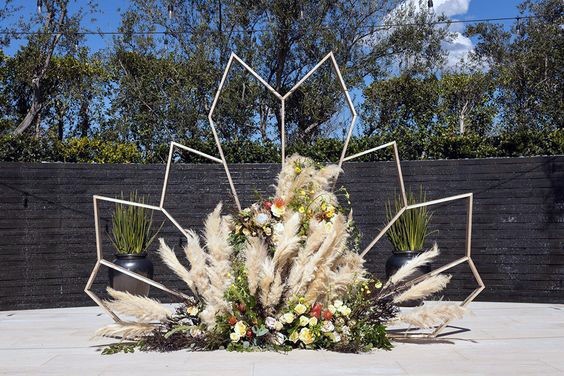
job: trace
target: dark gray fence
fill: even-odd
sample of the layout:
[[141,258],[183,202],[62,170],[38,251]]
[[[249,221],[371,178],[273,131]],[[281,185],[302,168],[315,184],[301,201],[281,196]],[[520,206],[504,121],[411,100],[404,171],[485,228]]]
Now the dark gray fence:
[[[82,289],[96,260],[93,220],[92,194],[115,197],[122,192],[137,191],[142,194],[149,194],[151,203],[158,204],[164,173],[163,165],[117,165],[0,163],[0,252],[2,259],[0,278],[0,310],[93,305]],[[564,156],[550,157],[465,160],[407,161],[402,163],[407,188],[413,191],[423,188],[429,200],[467,192],[475,192],[472,249],[475,261],[487,286],[478,300],[533,302],[564,302]],[[173,165],[165,207],[186,228],[200,229],[205,215],[222,199],[228,210],[233,207],[223,169],[218,165]],[[385,223],[384,205],[397,191],[396,173],[393,162],[346,163],[344,174],[338,184],[346,186],[350,193],[356,219],[367,244]],[[436,241],[443,252],[436,267],[463,255],[466,212],[465,201],[455,202],[433,207],[432,233],[428,242]],[[268,195],[279,165],[250,164],[231,166],[236,186],[244,205],[251,203],[258,194]],[[449,299],[462,299],[476,287],[467,266],[463,264],[450,271],[454,276],[445,297]],[[383,275],[383,265],[390,252],[390,244],[383,238],[368,255],[367,267],[379,276]],[[157,281],[179,289],[185,289],[154,256]],[[178,250],[184,240],[170,223],[166,222],[160,235]],[[95,283],[95,290],[103,292],[108,272],[103,268]],[[102,228],[107,229],[111,205],[101,205]],[[111,259],[112,250],[108,240],[104,235],[105,256]],[[166,296],[153,291],[154,296],[167,300]],[[155,221],[165,221],[158,212]]]

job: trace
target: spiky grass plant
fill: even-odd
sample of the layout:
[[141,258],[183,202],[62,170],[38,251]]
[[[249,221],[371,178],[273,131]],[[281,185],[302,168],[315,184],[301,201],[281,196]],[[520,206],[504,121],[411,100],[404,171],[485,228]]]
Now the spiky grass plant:
[[[149,213],[149,209],[142,207],[117,203],[112,218],[112,233],[110,238],[118,254],[126,254],[139,255],[146,251],[149,246],[153,241],[162,227],[162,223],[157,231],[152,232],[153,218],[153,213]],[[129,197],[129,201],[145,204],[145,196],[139,196],[136,192],[132,192]],[[124,199],[123,192],[120,199]]]
[[[388,239],[396,251],[414,251],[423,249],[426,237],[431,234],[428,230],[429,224],[433,214],[424,206],[417,208],[406,210],[392,225],[386,234]],[[403,208],[403,200],[398,196],[391,202],[386,202],[386,215],[388,222]],[[413,192],[407,192],[407,201],[408,205],[424,202],[426,198],[425,192],[420,188],[418,200]]]

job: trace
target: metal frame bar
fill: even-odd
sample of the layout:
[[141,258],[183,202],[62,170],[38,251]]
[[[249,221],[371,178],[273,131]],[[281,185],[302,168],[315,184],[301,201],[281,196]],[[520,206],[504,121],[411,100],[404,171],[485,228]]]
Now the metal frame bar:
[[[93,195],[93,202],[96,237],[97,260],[86,285],[84,290],[98,306],[111,316],[116,323],[120,323],[125,322],[121,318],[106,305],[103,300],[98,297],[91,289],[95,279],[99,271],[101,265],[111,268],[163,291],[182,299],[188,299],[189,296],[177,290],[167,288],[166,286],[146,277],[117,265],[109,261],[104,259],[102,246],[98,205],[98,201],[103,201],[145,208],[156,211],[162,212],[180,231],[188,239],[188,234],[172,216],[165,209],[160,206],[156,206],[103,196]],[[167,174],[165,178],[165,184],[163,191],[166,187]]]
[[[416,208],[435,205],[462,199],[467,199],[465,252],[464,256],[449,263],[435,269],[430,272],[415,278],[406,283],[412,285],[418,283],[429,277],[434,276],[463,263],[467,262],[474,278],[479,286],[471,293],[465,299],[459,306],[465,307],[470,303],[485,289],[485,285],[475,265],[471,256],[471,243],[472,227],[473,205],[473,193],[466,193],[406,206],[399,214],[395,216],[375,240],[362,254],[364,256],[368,251],[381,237],[398,218],[405,211]],[[430,333],[413,333],[406,331],[401,335],[408,336],[422,336],[430,338],[434,338],[449,324],[451,320],[447,320],[438,326]]]
[[319,69],[326,61],[330,61],[346,100],[347,105],[350,109],[352,118],[348,129],[347,134],[338,164],[341,167],[345,157],[349,142],[352,136],[353,128],[358,116],[348,90],[341,73],[333,52],[330,52],[299,80],[286,94],[282,95],[278,92],[246,63],[234,53],[231,54],[223,74],[217,91],[209,111],[208,118],[216,144],[228,175],[230,185],[232,185],[231,178],[216,129],[216,124],[212,117],[215,110],[222,90],[225,84],[226,78],[235,60],[246,70],[250,73],[273,94],[281,101],[280,116],[281,114],[281,164],[284,165],[286,156],[286,138],[285,115],[285,106],[287,98],[293,93]]

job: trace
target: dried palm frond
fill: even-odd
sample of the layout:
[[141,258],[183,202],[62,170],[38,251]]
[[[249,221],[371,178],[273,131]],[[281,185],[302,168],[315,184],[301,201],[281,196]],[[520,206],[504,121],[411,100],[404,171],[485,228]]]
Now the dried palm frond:
[[256,237],[251,237],[247,242],[244,250],[245,268],[247,269],[249,290],[251,294],[255,294],[258,287],[263,264],[267,257],[267,247],[264,241]]
[[316,173],[313,178],[313,179],[318,185],[324,189],[328,189],[333,181],[334,181],[343,170],[337,165],[328,165],[316,171]]
[[281,277],[281,273],[277,272],[273,282],[271,285],[269,293],[266,302],[265,307],[270,308],[274,308],[280,303],[280,299],[284,290],[285,285],[284,284]]
[[426,265],[440,254],[437,244],[435,243],[431,249],[427,251],[420,254],[409,261],[404,265],[393,275],[389,279],[385,285],[384,289],[392,285],[395,285],[405,280],[416,272],[420,266]]
[[187,243],[184,247],[184,252],[190,264],[190,276],[197,290],[195,292],[201,295],[206,292],[209,287],[209,280],[207,272],[207,255],[202,248],[200,244],[200,240],[197,234],[193,231],[187,231]]
[[401,322],[420,328],[429,328],[453,320],[462,318],[466,312],[466,308],[454,303],[447,303],[443,304],[438,304],[416,308],[408,312],[400,314],[393,322]]
[[429,277],[418,283],[412,286],[408,289],[400,293],[396,294],[393,298],[393,302],[397,304],[400,303],[413,300],[418,300],[423,299],[445,288],[452,276],[448,275],[443,275],[439,274],[434,276]]
[[330,265],[330,260],[338,255],[346,241],[346,230],[345,217],[342,215],[337,215],[333,224],[333,229],[327,235],[325,239],[317,251],[309,259],[304,268],[302,277],[298,285],[297,292],[304,291],[307,289],[308,285],[316,276],[317,272],[322,265]]
[[111,310],[127,316],[132,316],[141,322],[164,321],[172,315],[172,312],[164,306],[157,300],[142,296],[133,295],[128,292],[118,291],[108,287],[107,291],[114,300],[110,301],[105,301],[105,303]]
[[161,258],[166,265],[180,278],[187,284],[191,291],[195,293],[197,292],[196,287],[193,282],[189,271],[179,262],[174,252],[171,248],[167,246],[163,238],[159,238],[160,246],[158,252]]
[[276,250],[273,259],[274,264],[277,269],[282,269],[291,258],[294,257],[298,249],[301,238],[298,234],[300,226],[300,213],[293,213],[291,216],[283,225],[284,227],[280,239],[276,245]]
[[306,266],[312,254],[317,250],[318,250],[327,235],[327,230],[323,224],[313,218],[309,224],[309,234],[306,239],[305,245],[299,250],[296,258],[294,259],[286,282],[287,288],[285,296],[287,300],[292,295],[296,294]]
[[155,324],[143,323],[127,323],[119,323],[111,324],[101,328],[96,331],[95,336],[106,337],[120,337],[123,339],[137,339],[141,337],[146,336],[152,333],[157,326]]
[[275,271],[274,264],[271,258],[267,256],[262,263],[259,281],[260,294],[259,295],[260,301],[263,306],[267,306],[270,289],[271,284],[274,282],[275,276]]

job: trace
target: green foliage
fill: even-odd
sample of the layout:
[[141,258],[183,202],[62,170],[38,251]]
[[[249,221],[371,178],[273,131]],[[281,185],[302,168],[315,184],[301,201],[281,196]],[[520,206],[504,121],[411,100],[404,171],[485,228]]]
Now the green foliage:
[[[428,226],[432,217],[432,212],[430,212],[426,206],[421,206],[413,209],[406,210],[402,214],[392,225],[386,233],[388,239],[396,251],[419,251],[423,249],[425,240],[429,234],[428,230]],[[389,202],[386,203],[386,218],[389,223],[396,215],[404,206],[402,197],[396,197],[393,203]],[[410,205],[426,201],[425,193],[420,189],[419,197],[416,198],[412,192],[407,192],[407,204]]]
[[[111,240],[118,254],[140,255],[145,252],[157,235],[161,228],[154,232],[152,230],[153,219],[152,212],[149,215],[149,209],[143,207],[128,205],[117,203],[112,218],[112,233]],[[145,200],[144,196],[139,196],[135,192],[130,194],[129,201],[145,204]],[[123,193],[120,199],[124,200]]]
[[101,353],[103,355],[111,355],[123,352],[124,353],[134,353],[136,348],[141,348],[143,345],[143,341],[139,341],[135,342],[123,342],[112,344],[104,348]]
[[[513,132],[504,132],[495,136],[480,135],[473,132],[462,134],[453,133],[444,128],[433,134],[422,131],[413,133],[403,128],[388,134],[352,138],[348,150],[349,155],[395,140],[398,142],[400,157],[404,160],[433,159],[446,159],[531,156],[542,155],[564,155],[564,129],[546,130],[521,130]],[[15,162],[68,162],[91,163],[165,163],[168,156],[169,144],[160,144],[150,151],[141,151],[135,144],[126,142],[108,141],[98,138],[71,138],[61,141],[24,135],[0,135],[0,161]],[[223,145],[228,163],[280,163],[280,151],[277,144],[245,141],[238,143],[234,142]],[[295,152],[313,158],[318,161],[338,161],[344,143],[334,139],[319,139],[311,143],[298,142],[288,147],[287,156]],[[217,155],[217,147],[213,141],[181,140],[182,144],[213,155]],[[178,162],[187,163],[211,163],[207,159],[188,153],[179,152]],[[389,152],[383,151],[379,153],[373,153],[360,157],[357,161],[389,160],[392,156]]]

